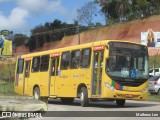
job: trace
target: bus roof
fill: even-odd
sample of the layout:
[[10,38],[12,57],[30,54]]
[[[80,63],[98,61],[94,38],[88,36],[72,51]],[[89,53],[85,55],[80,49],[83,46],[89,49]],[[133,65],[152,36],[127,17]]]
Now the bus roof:
[[[100,40],[102,41],[98,41],[84,44],[77,45],[71,46],[66,47],[62,48],[53,49],[39,52],[35,52],[23,55],[21,55],[22,58],[31,57],[41,55],[50,54],[58,52],[67,51],[72,50],[81,49],[85,47],[87,48],[88,47],[96,46],[101,45],[105,45],[109,42],[124,42],[136,44],[142,45],[142,44],[134,42],[132,42],[125,40]],[[143,46],[145,46],[144,44]]]

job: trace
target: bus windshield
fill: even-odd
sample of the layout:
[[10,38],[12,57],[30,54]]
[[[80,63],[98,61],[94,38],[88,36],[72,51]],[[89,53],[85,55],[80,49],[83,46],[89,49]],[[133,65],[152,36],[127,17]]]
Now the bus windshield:
[[107,66],[107,73],[109,76],[118,77],[126,78],[137,79],[147,79],[148,77],[148,56],[147,52],[142,50],[125,49],[117,48],[113,48],[115,49],[110,49],[109,63],[108,61]]

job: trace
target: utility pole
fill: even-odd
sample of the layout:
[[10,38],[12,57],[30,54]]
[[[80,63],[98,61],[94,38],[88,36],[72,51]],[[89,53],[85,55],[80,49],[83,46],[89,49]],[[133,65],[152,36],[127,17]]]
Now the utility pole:
[[78,39],[78,43],[80,46],[80,35],[79,30],[79,26],[78,24],[77,29]]

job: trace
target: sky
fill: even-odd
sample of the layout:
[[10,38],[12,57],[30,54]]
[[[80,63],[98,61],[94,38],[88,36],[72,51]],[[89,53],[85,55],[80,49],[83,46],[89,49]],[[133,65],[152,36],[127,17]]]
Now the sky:
[[[61,20],[62,22],[73,23],[73,22],[76,18],[77,14],[76,10],[82,7],[85,3],[93,1],[94,0],[0,0],[0,30],[4,30],[5,29],[18,33],[21,33],[28,34],[26,33],[31,31],[30,30],[39,25],[43,25],[46,22],[51,22],[57,19]],[[95,19],[96,22],[100,22],[98,20],[102,21],[102,16],[99,17]]]

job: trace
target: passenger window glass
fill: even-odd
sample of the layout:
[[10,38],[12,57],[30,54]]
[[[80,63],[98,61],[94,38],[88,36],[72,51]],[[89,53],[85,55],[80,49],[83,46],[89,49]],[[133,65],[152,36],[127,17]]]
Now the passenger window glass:
[[29,77],[30,69],[30,61],[26,61],[26,62],[25,75],[25,77]]
[[77,51],[72,51],[71,56],[71,68],[74,69],[78,68],[79,67],[80,57],[80,50],[75,50]]
[[149,73],[152,73],[153,72],[153,68],[152,70],[149,70]]
[[59,58],[54,58],[52,59],[51,70],[51,75],[54,76],[58,76],[58,72],[59,62]]
[[38,72],[39,71],[40,61],[40,57],[38,56],[39,57],[34,57],[33,59],[32,68],[32,72]]
[[90,61],[91,53],[91,49],[89,48],[87,49],[83,49],[81,55],[81,66],[82,68],[86,68],[90,66]]
[[42,56],[41,59],[40,71],[48,71],[49,61],[49,55],[44,55],[46,56]]
[[19,59],[18,62],[17,70],[17,74],[19,74],[23,73],[24,60],[25,59]]
[[159,69],[155,69],[155,72],[159,72]]
[[70,52],[65,52],[63,53],[62,54],[61,67],[62,70],[68,69],[70,64]]
[[138,60],[138,69],[140,70],[144,69],[144,61],[143,57],[139,57]]

